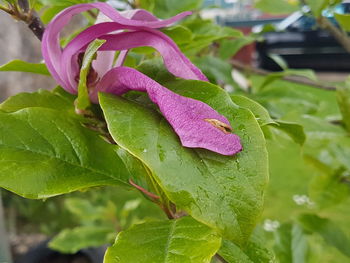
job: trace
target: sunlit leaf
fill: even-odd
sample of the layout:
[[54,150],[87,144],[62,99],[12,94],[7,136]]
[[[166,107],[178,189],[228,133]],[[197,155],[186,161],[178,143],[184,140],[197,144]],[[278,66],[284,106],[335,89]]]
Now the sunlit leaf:
[[209,263],[216,252],[219,248],[221,243],[221,239],[213,230],[189,217],[185,217],[180,219],[145,223],[134,226],[127,230],[122,232],[118,235],[114,245],[108,249],[105,255],[104,263],[129,263],[134,262],[151,263],[160,262],[169,263],[173,262],[196,263]]
[[187,211],[196,219],[217,229],[228,238],[240,243],[247,239],[253,228],[262,208],[263,193],[267,180],[267,156],[264,137],[255,116],[248,110],[236,106],[225,92],[220,88],[205,82],[193,81],[178,81],[171,83],[166,83],[167,87],[181,95],[204,101],[229,119],[233,127],[233,131],[242,139],[244,150],[235,156],[224,156],[205,150],[184,148],[168,123],[156,112],[145,107],[115,96],[104,94],[100,96],[100,102],[106,118],[110,132],[117,143],[144,162],[152,173],[156,181],[163,189],[170,200],[176,204],[178,208]]

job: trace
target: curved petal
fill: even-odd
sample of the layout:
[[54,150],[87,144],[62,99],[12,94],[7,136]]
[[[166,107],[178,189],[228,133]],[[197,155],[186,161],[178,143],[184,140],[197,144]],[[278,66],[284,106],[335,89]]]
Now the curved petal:
[[99,83],[97,89],[99,91],[120,95],[130,90],[134,90],[147,92],[151,100],[158,105],[160,110],[178,135],[183,146],[194,148],[203,148],[225,155],[232,155],[241,151],[242,147],[238,136],[228,131],[231,127],[228,120],[206,104],[200,101],[181,96],[167,89],[145,75],[132,68],[122,67],[117,67],[108,72]]
[[[94,70],[97,72],[98,76],[102,76],[113,67],[113,63],[115,54],[115,51],[98,51],[96,59],[92,63]],[[159,19],[149,12],[145,10],[141,9],[135,9],[131,10],[127,10],[119,13],[126,18],[135,20],[146,21],[161,21]],[[116,66],[121,66],[124,62],[129,51],[125,50],[121,51],[116,62]],[[111,22],[112,20],[102,13],[99,13],[95,24],[106,22]],[[118,32],[113,32],[116,33]]]
[[99,50],[126,50],[137,47],[146,46],[152,47],[158,50],[162,56],[165,64],[169,71],[176,76],[181,78],[207,81],[208,80],[204,74],[182,53],[174,42],[166,35],[158,31],[150,29],[140,31],[128,32],[106,35],[101,35],[102,32],[111,32],[120,27],[119,25],[113,22],[108,23],[103,23],[95,25],[82,32],[67,45],[63,52],[62,59],[62,67],[65,67],[66,75],[69,76],[70,82],[72,86],[76,83],[75,79],[78,69],[77,61],[72,59],[74,55],[84,49],[88,43],[94,39],[98,38],[108,40]]
[[60,62],[61,54],[61,48],[59,44],[59,34],[63,28],[67,25],[73,16],[79,13],[96,8],[99,10],[113,21],[117,22],[121,25],[123,25],[140,28],[158,28],[166,26],[175,22],[190,14],[192,12],[185,12],[178,14],[178,15],[166,20],[157,21],[135,20],[126,18],[109,5],[105,3],[92,3],[88,4],[81,4],[70,7],[57,14],[47,27],[43,36],[42,45],[42,53],[47,66],[49,70],[58,83],[69,91],[74,92],[74,87],[70,86],[66,75],[62,75],[61,60]]
[[[151,13],[145,10],[141,9],[132,9],[134,10],[129,10],[121,12],[119,13],[123,16],[130,19],[142,21],[162,21],[162,20],[158,18]],[[166,26],[168,26],[167,24]]]

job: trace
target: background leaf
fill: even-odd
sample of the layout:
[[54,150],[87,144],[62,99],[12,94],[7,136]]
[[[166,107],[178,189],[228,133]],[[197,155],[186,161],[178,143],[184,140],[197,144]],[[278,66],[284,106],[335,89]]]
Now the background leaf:
[[110,240],[113,239],[114,235],[113,229],[104,227],[90,226],[86,226],[82,227],[78,227],[73,229],[65,229],[58,235],[53,239],[49,242],[49,247],[60,252],[69,254],[73,254],[84,248],[93,247],[98,247],[106,244],[106,240]]
[[267,248],[266,240],[263,236],[262,229],[256,229],[251,237],[247,243],[241,248],[237,246],[233,243],[227,240],[223,240],[222,245],[218,253],[222,257],[229,263],[266,263],[275,262],[274,256],[271,251]]
[[304,214],[299,217],[299,221],[306,230],[312,233],[316,233],[322,236],[325,241],[330,245],[335,247],[345,255],[350,257],[350,240],[338,226],[328,219],[319,217],[319,216],[312,214]]
[[283,224],[275,233],[275,245],[274,249],[280,261],[284,263],[300,263],[307,262],[307,256],[308,246],[306,237],[303,232],[302,228],[296,224]]
[[0,67],[0,71],[12,71],[25,72],[39,74],[51,76],[45,64],[43,63],[31,63],[20,60],[13,60],[1,66]]
[[339,86],[337,89],[337,99],[340,110],[341,111],[344,123],[348,131],[350,132],[350,81],[347,81],[345,86]]

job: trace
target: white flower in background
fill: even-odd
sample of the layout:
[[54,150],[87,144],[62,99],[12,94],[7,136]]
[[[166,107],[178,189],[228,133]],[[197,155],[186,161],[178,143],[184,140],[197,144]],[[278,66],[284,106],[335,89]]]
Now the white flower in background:
[[312,201],[311,201],[309,197],[305,195],[293,195],[293,200],[296,204],[301,206],[304,205],[310,206],[314,206],[316,204]]
[[275,220],[266,219],[264,222],[263,227],[265,231],[269,232],[273,232],[277,230],[280,226],[280,225],[279,221]]

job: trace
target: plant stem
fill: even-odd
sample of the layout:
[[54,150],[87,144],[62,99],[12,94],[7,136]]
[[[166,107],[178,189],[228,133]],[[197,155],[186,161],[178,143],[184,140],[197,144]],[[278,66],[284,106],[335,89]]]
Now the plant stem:
[[37,13],[32,9],[30,9],[30,4],[29,6],[28,0],[19,0],[17,4],[10,5],[10,3],[8,8],[1,6],[0,5],[0,10],[1,10],[7,13],[17,20],[22,21],[27,24],[29,28],[40,41],[42,40],[42,37],[45,29],[44,25],[41,20]]
[[138,185],[131,179],[129,179],[129,183],[134,187],[140,191],[144,194],[152,199],[157,200],[160,198],[160,197],[150,192]]
[[225,259],[218,254],[215,255],[215,256],[220,262],[224,263],[228,263]]
[[32,18],[31,23],[28,23],[28,25],[29,29],[33,32],[36,37],[41,41],[44,33],[45,28],[44,25],[39,17],[38,17],[35,12],[35,16]]
[[[315,88],[331,91],[337,90],[336,89],[336,87],[316,82],[311,80],[298,78],[291,76],[286,76],[281,79],[290,82],[305,85]],[[231,60],[230,62],[233,67],[238,70],[244,72],[251,74],[255,74],[265,76],[269,75],[272,72],[265,70],[261,69],[252,67],[252,66],[244,64],[236,60]]]

